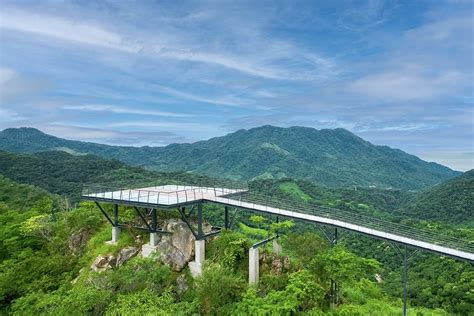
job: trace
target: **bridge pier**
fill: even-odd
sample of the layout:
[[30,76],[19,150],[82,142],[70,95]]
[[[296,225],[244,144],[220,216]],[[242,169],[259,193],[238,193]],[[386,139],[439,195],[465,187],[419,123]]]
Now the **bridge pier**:
[[259,280],[259,248],[257,247],[252,247],[250,248],[249,249],[249,284],[257,284]]
[[197,277],[202,274],[202,265],[205,259],[205,240],[203,239],[201,240],[195,240],[195,260],[191,262],[189,262],[188,266],[189,266],[191,273],[193,277]]
[[114,204],[114,220],[112,230],[112,237],[110,242],[111,244],[115,244],[118,243],[119,238],[120,234],[119,220],[118,211],[118,204]]
[[159,242],[158,233],[154,232],[151,232],[150,235],[149,241],[149,245],[153,247],[157,246],[158,242]]
[[264,240],[256,243],[249,248],[249,284],[257,284],[259,280],[259,246],[263,245],[271,241],[273,242],[273,252],[277,254],[281,253],[282,249],[281,245],[277,241],[278,235],[271,237]]
[[120,227],[116,226],[112,226],[112,237],[110,243],[115,244],[118,242],[120,234]]

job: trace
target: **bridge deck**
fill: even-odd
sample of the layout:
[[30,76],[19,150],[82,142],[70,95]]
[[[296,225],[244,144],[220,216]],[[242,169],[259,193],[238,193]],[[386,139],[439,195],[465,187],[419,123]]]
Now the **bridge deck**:
[[169,208],[206,201],[254,211],[338,227],[375,237],[404,244],[426,250],[462,259],[474,261],[474,241],[468,242],[452,237],[435,234],[410,227],[378,219],[330,208],[325,208],[312,204],[281,200],[252,193],[248,194],[245,190],[221,188],[174,185],[165,185],[136,189],[123,189],[87,188],[81,197],[87,200],[100,201],[119,204],[127,204],[146,207]]

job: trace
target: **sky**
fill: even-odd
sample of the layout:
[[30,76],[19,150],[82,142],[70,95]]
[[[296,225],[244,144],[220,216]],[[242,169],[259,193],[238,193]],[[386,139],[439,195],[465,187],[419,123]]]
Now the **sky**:
[[458,170],[474,169],[474,16],[473,1],[170,1],[20,1],[0,0],[0,128],[30,126],[59,137],[118,145],[143,146],[161,146],[173,143],[192,142],[262,125],[289,127],[297,125],[318,128],[344,128],[377,145],[387,145]]

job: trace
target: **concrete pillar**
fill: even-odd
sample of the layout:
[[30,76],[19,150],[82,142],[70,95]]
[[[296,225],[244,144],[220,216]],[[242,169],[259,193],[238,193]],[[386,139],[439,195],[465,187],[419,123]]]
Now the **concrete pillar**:
[[192,276],[195,277],[201,275],[202,271],[202,265],[205,259],[205,241],[204,239],[202,240],[196,240],[195,243],[195,261],[191,262],[188,263]]
[[158,233],[150,233],[150,238],[149,245],[153,247],[157,245],[159,241],[159,237]]
[[282,247],[279,243],[277,239],[274,239],[272,242],[273,249],[273,253],[278,254],[280,254],[282,251]]
[[249,251],[249,283],[252,284],[257,284],[259,280],[259,249],[257,248],[250,248]]
[[120,235],[120,227],[116,226],[113,226],[112,229],[112,238],[111,242],[113,243],[117,243]]
[[202,264],[204,262],[205,256],[205,240],[196,240],[195,243],[195,262],[198,263]]

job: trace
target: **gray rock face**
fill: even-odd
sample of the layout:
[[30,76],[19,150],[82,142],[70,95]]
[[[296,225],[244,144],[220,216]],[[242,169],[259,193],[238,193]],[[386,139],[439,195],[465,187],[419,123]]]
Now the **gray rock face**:
[[68,240],[68,247],[73,255],[77,256],[82,254],[82,252],[88,241],[90,236],[90,231],[86,229],[81,229],[70,236]]
[[[142,246],[141,255],[145,257],[149,257],[158,252],[157,260],[169,266],[175,271],[181,271],[193,257],[194,253],[194,243],[195,239],[192,233],[186,224],[181,219],[168,219],[163,224],[162,228],[167,231],[171,232],[171,234],[162,234],[160,240],[155,247],[146,244]],[[203,232],[210,232],[212,227],[208,224],[203,224]]]
[[126,247],[122,249],[121,250],[116,261],[116,266],[118,267],[122,265],[133,257],[138,254],[139,250],[139,248],[135,247]]
[[102,272],[108,270],[106,269],[111,269],[115,266],[116,258],[115,256],[111,255],[104,256],[100,255],[99,255],[91,266],[91,269],[96,272]]
[[191,259],[193,254],[195,238],[187,226],[183,221],[175,219],[169,219],[165,224],[163,228],[167,231],[171,232],[172,234],[163,235],[157,246],[157,250],[159,253],[158,259],[165,264],[171,267],[175,271],[181,271]]
[[122,265],[133,257],[138,254],[139,250],[137,247],[127,247],[123,249],[122,248],[117,257],[111,254],[107,255],[99,255],[91,266],[91,270],[98,272],[102,272]]

